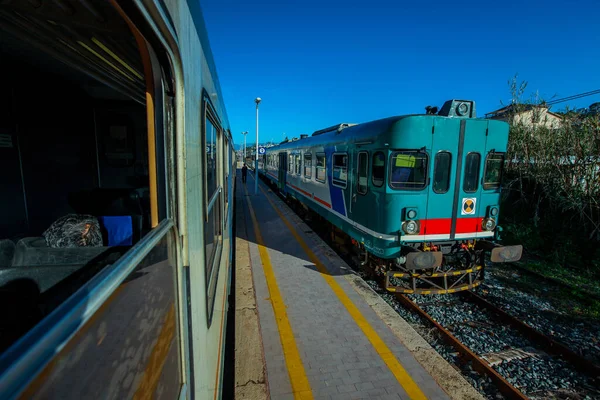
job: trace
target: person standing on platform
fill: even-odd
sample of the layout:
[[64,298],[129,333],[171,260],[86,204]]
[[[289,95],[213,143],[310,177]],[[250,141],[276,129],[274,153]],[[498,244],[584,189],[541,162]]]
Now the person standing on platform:
[[245,163],[242,168],[242,182],[245,183],[246,183],[247,171],[247,167]]

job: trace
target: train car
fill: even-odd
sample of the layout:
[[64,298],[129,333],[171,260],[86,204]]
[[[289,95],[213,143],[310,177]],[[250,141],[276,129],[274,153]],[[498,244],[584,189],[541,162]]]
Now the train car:
[[522,251],[522,246],[500,246],[498,220],[502,171],[508,139],[508,123],[476,118],[474,101],[452,100],[445,103],[439,113],[397,116],[360,124],[340,124],[267,149],[259,173],[287,196],[295,199],[330,223],[336,233],[346,237],[363,265],[380,274],[385,274],[387,289],[395,292],[429,294],[450,293],[475,287],[482,282],[485,254],[489,253],[493,262],[518,261]]
[[232,263],[232,231],[235,172],[235,155],[228,119],[198,1],[127,0],[6,1],[0,3],[0,69],[3,78],[0,93],[0,277],[0,399],[33,399],[220,398],[223,394],[225,332]]

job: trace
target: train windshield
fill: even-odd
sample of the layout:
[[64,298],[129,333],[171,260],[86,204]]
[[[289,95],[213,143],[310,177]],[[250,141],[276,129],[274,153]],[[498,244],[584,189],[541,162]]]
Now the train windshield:
[[502,176],[504,160],[504,154],[496,153],[490,153],[486,159],[484,181],[484,189],[488,190],[491,189],[497,189],[500,187]]
[[390,186],[394,189],[402,189],[407,190],[423,189],[426,185],[426,181],[428,157],[426,153],[418,151],[397,151],[392,153],[390,161],[391,170],[390,177]]

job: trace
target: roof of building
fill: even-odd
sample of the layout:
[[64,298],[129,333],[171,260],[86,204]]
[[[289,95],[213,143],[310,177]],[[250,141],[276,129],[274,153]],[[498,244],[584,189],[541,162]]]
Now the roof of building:
[[485,118],[499,117],[510,112],[522,112],[531,110],[535,108],[548,110],[547,113],[560,119],[564,118],[560,115],[549,111],[549,107],[542,104],[538,105],[528,104],[511,104],[494,111],[485,114]]

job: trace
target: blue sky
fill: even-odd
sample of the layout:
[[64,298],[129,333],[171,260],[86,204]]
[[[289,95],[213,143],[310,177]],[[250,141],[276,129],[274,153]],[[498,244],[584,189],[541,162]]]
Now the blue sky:
[[[291,138],[342,122],[364,122],[389,116],[423,112],[426,105],[441,106],[448,98],[476,100],[478,117],[510,101],[508,82],[517,72],[520,80],[528,81],[528,95],[537,91],[545,98],[564,97],[600,88],[600,31],[597,20],[600,15],[600,1],[584,0],[571,4],[550,0],[488,2],[467,0],[456,2],[434,0],[414,2],[370,0],[356,1],[307,0],[300,2],[287,0],[273,1],[200,0],[235,142],[243,143],[242,131],[248,131],[248,144],[256,140],[254,97],[261,97],[260,114],[260,141],[282,141],[284,132]],[[581,108],[600,100],[600,94],[552,107],[555,111],[568,104]]]

